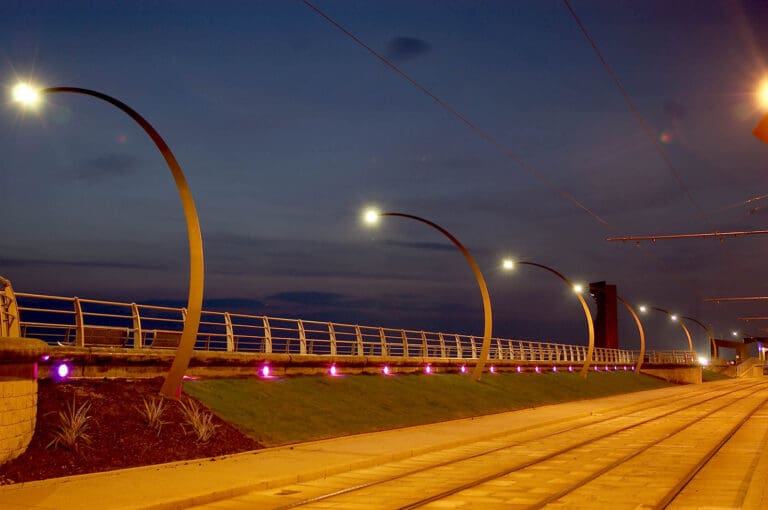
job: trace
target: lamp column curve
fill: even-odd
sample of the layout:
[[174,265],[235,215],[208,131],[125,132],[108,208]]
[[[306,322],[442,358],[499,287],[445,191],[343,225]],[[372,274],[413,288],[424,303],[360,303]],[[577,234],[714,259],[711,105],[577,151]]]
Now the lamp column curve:
[[179,398],[183,376],[189,364],[197,337],[202,309],[204,278],[204,263],[201,231],[194,201],[186,179],[175,157],[167,144],[153,126],[137,112],[124,103],[103,93],[87,89],[74,87],[51,87],[41,90],[41,94],[64,93],[75,93],[98,98],[116,107],[128,115],[139,124],[156,145],[170,169],[181,198],[187,228],[190,262],[190,276],[187,313],[179,345],[171,367],[161,388],[161,394],[170,398]]

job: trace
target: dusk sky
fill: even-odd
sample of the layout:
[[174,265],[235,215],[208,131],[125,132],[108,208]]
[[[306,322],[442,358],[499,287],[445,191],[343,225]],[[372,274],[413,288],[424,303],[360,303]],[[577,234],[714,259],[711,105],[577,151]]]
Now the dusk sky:
[[[0,115],[0,273],[17,291],[141,302],[187,302],[188,250],[181,204],[169,170],[151,141],[129,117],[103,101],[70,94],[50,95],[36,112],[22,112],[9,94],[18,79],[46,86],[86,87],[114,96],[144,115],[168,142],[189,181],[202,226],[206,264],[205,309],[482,335],[482,305],[472,272],[459,252],[442,235],[417,222],[388,217],[372,230],[359,221],[365,206],[422,216],[448,229],[469,248],[486,276],[494,309],[494,337],[586,343],[586,326],[578,301],[557,278],[532,266],[502,273],[501,258],[509,256],[552,266],[576,282],[609,281],[627,301],[665,308],[707,322],[721,338],[733,330],[760,335],[768,322],[739,322],[736,317],[768,314],[768,303],[705,303],[706,297],[767,295],[768,239],[764,236],[635,244],[606,242],[609,236],[768,229],[768,199],[746,202],[768,193],[768,147],[750,134],[761,117],[754,91],[768,72],[768,1],[569,1],[653,134],[649,135],[562,1],[316,1],[315,5],[479,129],[473,129],[301,1],[46,2],[5,0],[0,5],[0,71],[5,94]],[[681,329],[658,314],[645,319],[649,348],[687,348]],[[637,349],[637,335],[625,310],[619,310],[621,348]],[[702,329],[690,324],[698,352],[708,352]]]

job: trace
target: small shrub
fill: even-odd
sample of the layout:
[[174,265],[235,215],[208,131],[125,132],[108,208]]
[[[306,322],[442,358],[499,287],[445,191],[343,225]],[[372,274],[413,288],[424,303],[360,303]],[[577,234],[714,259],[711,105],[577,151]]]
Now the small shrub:
[[143,407],[134,407],[141,415],[145,423],[151,428],[156,429],[158,436],[159,436],[162,426],[168,422],[161,420],[166,408],[166,403],[162,397],[156,398],[153,397],[149,399],[145,397],[143,400]]
[[90,445],[92,441],[87,431],[89,427],[89,421],[91,417],[88,413],[92,404],[86,401],[77,408],[74,395],[72,403],[67,405],[66,411],[59,411],[59,423],[56,428],[53,438],[46,448],[57,447],[62,444],[66,449],[78,450],[79,441]]
[[[198,405],[193,402],[190,398],[185,401],[180,401],[181,410],[184,416],[185,423],[190,426],[197,437],[198,441],[204,444],[208,442],[213,435],[218,425],[213,422],[213,414],[202,411]],[[183,423],[182,427],[186,433]]]

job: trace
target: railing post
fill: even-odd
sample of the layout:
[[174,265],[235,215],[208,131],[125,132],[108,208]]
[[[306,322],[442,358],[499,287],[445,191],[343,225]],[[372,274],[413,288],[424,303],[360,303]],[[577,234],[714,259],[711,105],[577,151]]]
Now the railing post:
[[[356,325],[355,328],[356,345],[357,345],[358,352],[364,352],[364,347],[362,334],[361,329],[359,325]],[[382,357],[383,355],[383,346],[382,348]]]
[[455,339],[457,351],[457,358],[462,359],[463,357],[463,351],[461,342],[460,338],[458,334],[455,334]]
[[76,331],[75,346],[80,347],[84,347],[84,320],[81,302],[78,297],[74,297],[74,306],[76,327]]
[[272,354],[272,338],[270,324],[267,316],[263,317],[264,341],[264,352],[268,354]]
[[472,354],[472,358],[477,358],[477,351],[475,338],[474,336],[470,336],[471,350]]
[[227,352],[235,352],[236,348],[235,347],[234,333],[232,320],[229,312],[225,312],[224,315],[225,324],[226,342],[226,348]]
[[337,350],[335,330],[332,323],[328,322],[328,327],[330,347],[330,353],[332,356],[336,356]]
[[497,358],[499,359],[503,359],[503,355],[502,346],[500,339],[497,338],[496,340],[497,354]]
[[10,281],[0,276],[0,336],[9,337],[21,337],[20,316],[19,309],[13,289]]
[[401,336],[402,340],[403,354],[404,358],[408,358],[410,353],[409,354],[407,335],[404,329],[402,330],[401,331]]
[[298,328],[300,347],[300,354],[304,355],[307,354],[306,337],[305,329],[302,320],[298,320]]
[[438,334],[440,345],[441,358],[446,358],[447,356],[447,351],[444,336],[442,332]]
[[427,342],[426,336],[424,331],[421,331],[420,334],[422,342],[422,357],[429,357],[428,347]]
[[138,306],[136,303],[132,303],[131,305],[133,328],[133,345],[134,349],[139,349],[143,348],[143,336],[141,324],[141,320]]
[[389,354],[387,344],[387,339],[384,331],[382,327],[379,327],[379,331],[381,346],[381,355],[384,356],[388,356]]

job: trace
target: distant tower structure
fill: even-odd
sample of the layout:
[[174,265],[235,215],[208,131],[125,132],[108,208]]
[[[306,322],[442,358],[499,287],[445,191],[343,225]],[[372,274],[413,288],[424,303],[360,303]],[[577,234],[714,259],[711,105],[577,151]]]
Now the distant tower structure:
[[595,332],[595,347],[600,347],[614,349],[618,349],[617,310],[616,285],[608,284],[604,281],[590,283],[590,293],[595,300],[597,307],[597,314],[594,322]]

